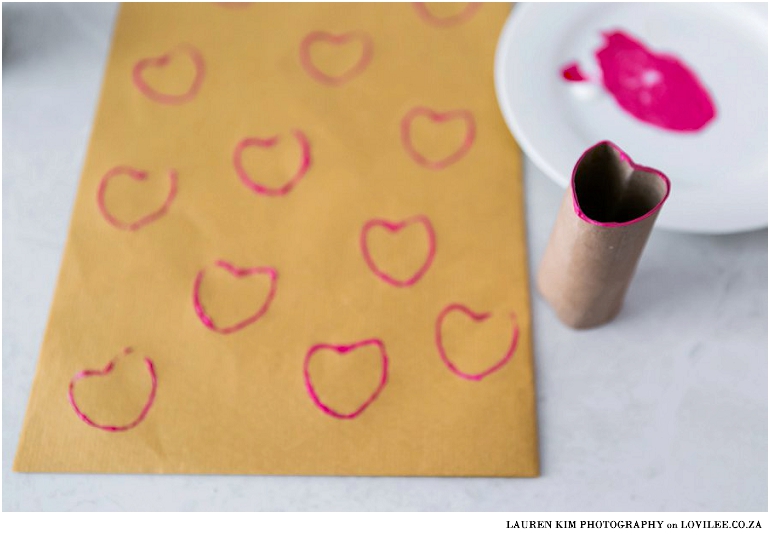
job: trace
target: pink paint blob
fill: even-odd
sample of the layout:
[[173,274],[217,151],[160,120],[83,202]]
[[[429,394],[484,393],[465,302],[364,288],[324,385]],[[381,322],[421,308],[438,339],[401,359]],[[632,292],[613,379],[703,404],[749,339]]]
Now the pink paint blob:
[[[410,287],[420,280],[430,267],[435,257],[436,245],[435,231],[429,219],[423,215],[418,215],[396,223],[381,219],[372,219],[366,222],[361,231],[360,238],[360,247],[367,266],[382,280],[396,287]],[[374,261],[370,253],[367,240],[369,231],[375,227],[382,227],[391,233],[395,233],[412,224],[421,224],[425,229],[428,239],[428,249],[424,263],[412,276],[405,280],[396,279],[379,268]]]
[[[303,366],[303,370],[305,385],[308,393],[315,405],[322,411],[330,416],[340,419],[352,419],[358,417],[379,395],[384,388],[387,382],[388,372],[388,356],[383,342],[380,339],[374,338],[372,339],[362,340],[349,345],[316,344],[311,347],[306,354]],[[344,413],[334,410],[321,401],[312,383],[309,371],[309,364],[315,353],[320,350],[331,350],[341,355],[345,355],[357,349],[369,345],[373,345],[377,347],[380,353],[382,361],[381,377],[378,386],[372,394],[356,409],[349,413]]]
[[474,381],[479,381],[491,374],[499,370],[509,362],[513,356],[517,347],[519,332],[515,314],[511,313],[512,325],[512,335],[511,342],[507,351],[499,361],[483,372],[475,374],[471,374],[461,371],[448,356],[443,344],[442,324],[447,315],[455,311],[457,311],[469,317],[472,321],[477,323],[486,321],[491,315],[491,313],[475,313],[463,304],[453,303],[446,306],[440,313],[436,320],[435,327],[435,343],[441,359],[448,368],[456,375],[464,379]]
[[[605,39],[605,45],[595,53],[602,75],[602,84],[622,109],[641,121],[668,130],[680,132],[694,132],[702,129],[716,117],[715,105],[708,91],[693,71],[681,60],[670,54],[656,53],[637,40],[622,31],[610,31],[602,34]],[[565,79],[571,81],[586,80],[572,77],[580,74],[576,64],[566,66],[562,74]]]
[[192,298],[195,311],[199,319],[208,329],[221,334],[231,334],[255,322],[266,313],[275,296],[277,285],[278,272],[274,268],[261,266],[244,268],[238,268],[223,260],[216,260],[215,266],[223,269],[236,278],[242,278],[257,275],[265,275],[269,277],[271,286],[268,294],[259,309],[252,315],[232,325],[223,327],[216,325],[213,319],[205,310],[200,299],[200,289],[205,272],[205,268],[199,271],[194,282]]
[[[104,376],[109,375],[113,370],[118,356],[109,362],[102,370],[94,370],[88,369],[77,373],[72,379],[69,384],[68,393],[68,398],[71,405],[76,414],[82,421],[91,426],[109,432],[118,432],[130,430],[135,427],[144,420],[154,402],[157,389],[157,378],[153,362],[145,356],[144,361],[151,379],[151,391],[146,402],[137,418],[130,423],[122,426],[103,424],[96,423],[80,409],[75,400],[74,391],[76,383],[84,379],[95,376]],[[123,356],[130,354],[133,350],[129,347],[125,347],[122,353]]]
[[574,82],[583,81],[588,78],[580,71],[578,64],[574,62],[565,66],[562,72],[562,77],[566,80]]

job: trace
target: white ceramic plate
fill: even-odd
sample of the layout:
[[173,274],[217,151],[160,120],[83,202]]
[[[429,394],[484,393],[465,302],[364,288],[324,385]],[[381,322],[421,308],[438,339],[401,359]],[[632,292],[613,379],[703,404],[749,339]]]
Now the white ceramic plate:
[[[495,81],[498,100],[508,126],[527,155],[551,178],[566,188],[575,163],[585,149],[604,139],[615,142],[638,163],[658,169],[672,180],[671,195],[656,224],[671,230],[702,233],[730,233],[766,227],[768,222],[768,68],[767,4],[560,3],[556,4],[517,4],[500,35],[495,62]],[[703,129],[694,133],[673,132],[644,123],[625,112],[601,86],[590,83],[569,83],[561,77],[562,66],[577,60],[584,72],[600,73],[594,54],[603,45],[602,31],[624,30],[655,52],[672,53],[695,72],[716,103],[717,117]]]

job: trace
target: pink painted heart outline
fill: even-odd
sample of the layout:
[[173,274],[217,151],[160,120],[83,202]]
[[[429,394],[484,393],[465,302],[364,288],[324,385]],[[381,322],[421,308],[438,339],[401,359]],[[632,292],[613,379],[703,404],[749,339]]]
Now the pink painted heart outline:
[[437,17],[427,9],[425,2],[413,2],[412,4],[421,19],[431,25],[444,28],[451,27],[469,20],[481,7],[483,3],[469,2],[462,12],[446,17]]
[[[429,219],[423,215],[418,215],[396,222],[376,218],[368,220],[362,228],[359,239],[360,248],[366,264],[374,274],[387,283],[400,288],[412,286],[422,278],[431,266],[435,257],[436,247],[436,238],[435,231]],[[424,263],[410,278],[403,280],[396,279],[380,269],[376,264],[370,253],[367,241],[369,231],[376,227],[384,227],[389,233],[396,233],[413,224],[421,224],[425,229],[428,236],[428,251]]]
[[68,393],[68,397],[70,404],[77,415],[82,421],[89,425],[98,429],[110,432],[118,432],[130,430],[135,427],[145,419],[154,402],[157,389],[157,377],[153,361],[147,357],[143,358],[152,382],[151,391],[146,402],[137,418],[128,424],[121,426],[99,424],[95,422],[80,409],[75,400],[74,392],[75,384],[84,379],[95,376],[105,376],[110,374],[113,370],[116,362],[119,357],[132,353],[132,348],[126,347],[120,355],[109,361],[105,368],[98,370],[87,369],[81,371],[74,375],[69,384]]
[[474,381],[479,381],[500,369],[511,360],[517,347],[519,334],[519,330],[515,314],[511,314],[513,325],[513,331],[511,343],[506,353],[499,361],[483,372],[476,374],[469,374],[462,371],[450,360],[443,345],[443,337],[441,329],[444,320],[447,315],[454,311],[458,311],[469,317],[475,323],[486,321],[492,314],[488,312],[480,313],[475,313],[463,304],[453,303],[446,306],[440,313],[437,318],[435,325],[435,343],[439,353],[440,357],[446,366],[456,375],[464,379]]
[[[607,140],[603,140],[588,148],[580,157],[574,167],[571,178],[570,185],[572,192],[573,208],[577,216],[584,221],[590,224],[610,228],[628,226],[648,218],[659,211],[669,196],[671,188],[671,183],[669,178],[662,172],[646,166],[638,164],[616,144]],[[580,205],[577,193],[576,182],[580,165],[588,154],[601,146],[606,146],[612,150],[621,161],[627,163],[633,171],[640,171],[654,175],[664,184],[665,189],[665,193],[659,202],[650,210],[638,217],[628,221],[618,222],[603,222],[592,219],[585,213]]]
[[[159,56],[140,59],[134,66],[132,72],[133,83],[143,95],[156,102],[167,105],[178,105],[191,101],[198,93],[205,77],[205,65],[202,54],[196,47],[188,44],[182,44]],[[196,74],[187,91],[177,95],[160,92],[154,89],[144,80],[143,73],[148,68],[165,68],[176,54],[185,55],[190,59],[195,67]]]
[[134,180],[141,181],[146,180],[149,172],[128,166],[123,165],[119,165],[107,171],[100,181],[97,192],[97,205],[102,215],[107,222],[116,228],[122,230],[135,231],[151,223],[166,214],[177,193],[177,186],[178,178],[176,170],[172,169],[168,170],[168,174],[170,185],[169,192],[165,200],[159,209],[132,222],[125,222],[121,221],[112,215],[106,206],[105,199],[106,190],[110,181],[115,177],[121,175],[125,175]]
[[[303,372],[306,389],[314,404],[323,412],[333,417],[340,419],[352,419],[358,417],[371,403],[375,401],[382,391],[387,383],[389,359],[383,341],[377,338],[372,338],[359,341],[349,345],[320,344],[316,344],[310,347],[305,356],[303,367]],[[343,413],[336,411],[321,401],[313,386],[309,371],[309,365],[313,356],[317,351],[325,349],[334,351],[341,355],[347,354],[359,348],[368,345],[374,345],[379,349],[382,361],[382,372],[379,384],[373,393],[355,411],[348,413]]]
[[[401,123],[401,138],[403,146],[411,158],[420,165],[435,170],[441,170],[463,158],[473,145],[476,133],[476,128],[474,116],[469,110],[461,109],[447,111],[442,113],[423,106],[411,108],[403,117]],[[466,134],[463,142],[457,150],[443,159],[436,161],[428,159],[414,147],[411,137],[411,125],[414,119],[420,116],[425,116],[434,123],[441,123],[458,118],[466,122]]]
[[242,183],[259,195],[272,196],[284,196],[291,192],[296,185],[304,178],[312,162],[310,144],[304,132],[300,130],[293,130],[292,134],[300,145],[301,153],[300,163],[296,172],[285,184],[277,188],[272,188],[254,181],[242,165],[242,152],[249,147],[255,147],[267,149],[274,147],[280,139],[278,135],[269,138],[247,137],[242,139],[236,146],[233,153],[233,165]]
[[[359,31],[355,31],[339,34],[334,34],[322,31],[314,31],[307,34],[300,44],[300,62],[305,71],[315,80],[323,84],[333,86],[339,86],[344,84],[359,75],[367,68],[373,57],[373,41],[369,34]],[[362,43],[362,51],[360,60],[344,73],[337,76],[328,75],[316,67],[310,54],[310,49],[316,42],[325,42],[334,45],[342,45],[352,41],[358,41]]]
[[232,325],[224,327],[217,326],[213,319],[207,314],[200,300],[200,288],[205,272],[205,268],[199,271],[194,282],[192,299],[196,314],[205,327],[213,331],[222,334],[232,334],[255,322],[267,312],[276,294],[278,273],[273,267],[259,266],[243,268],[239,268],[221,259],[214,262],[215,266],[223,269],[236,278],[242,278],[254,275],[266,275],[270,277],[271,283],[270,289],[263,303],[256,313]]

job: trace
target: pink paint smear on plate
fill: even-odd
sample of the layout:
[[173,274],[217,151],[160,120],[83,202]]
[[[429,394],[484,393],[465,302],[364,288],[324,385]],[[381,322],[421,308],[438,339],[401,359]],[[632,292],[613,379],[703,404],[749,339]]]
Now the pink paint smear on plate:
[[[670,54],[656,53],[649,49],[642,43],[620,30],[602,33],[605,40],[604,46],[595,53],[602,75],[601,84],[613,97],[621,108],[640,120],[664,129],[681,132],[693,132],[701,130],[716,117],[715,105],[708,91],[695,73],[681,60]],[[576,62],[563,67],[562,77],[569,82],[592,81],[580,69]]]

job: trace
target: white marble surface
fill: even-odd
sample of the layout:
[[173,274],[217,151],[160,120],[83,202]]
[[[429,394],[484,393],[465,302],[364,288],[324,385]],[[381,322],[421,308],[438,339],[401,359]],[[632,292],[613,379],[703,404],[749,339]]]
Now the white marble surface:
[[[767,510],[768,414],[768,276],[767,231],[720,237],[692,236],[656,231],[651,238],[621,315],[611,325],[587,332],[574,332],[560,325],[540,297],[533,297],[542,468],[542,477],[533,479],[366,478],[16,474],[11,468],[59,266],[110,39],[115,6],[103,4],[3,4],[3,14],[3,290],[3,509],[8,510],[561,510]],[[559,189],[528,163],[526,171],[527,218],[532,268],[543,252],[561,195]]]

